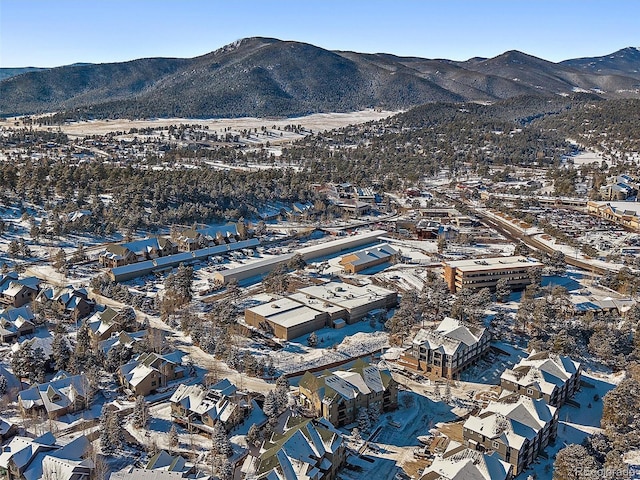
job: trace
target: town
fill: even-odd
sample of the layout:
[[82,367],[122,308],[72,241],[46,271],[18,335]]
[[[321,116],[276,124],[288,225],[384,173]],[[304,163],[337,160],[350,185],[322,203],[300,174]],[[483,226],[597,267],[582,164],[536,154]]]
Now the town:
[[[175,124],[167,120],[86,122],[47,116],[18,117],[0,122],[0,233],[0,349],[1,429],[0,477],[10,479],[321,479],[552,479],[552,473],[580,468],[596,479],[601,471],[639,472],[640,336],[640,217],[638,159],[572,142],[558,157],[527,164],[473,165],[472,160],[393,176],[367,172],[328,175],[336,151],[360,156],[359,144],[404,131],[391,112],[373,111],[337,123],[312,117],[282,120],[206,120]],[[307,141],[328,152],[321,167],[309,162]],[[520,133],[494,132],[494,139]]]

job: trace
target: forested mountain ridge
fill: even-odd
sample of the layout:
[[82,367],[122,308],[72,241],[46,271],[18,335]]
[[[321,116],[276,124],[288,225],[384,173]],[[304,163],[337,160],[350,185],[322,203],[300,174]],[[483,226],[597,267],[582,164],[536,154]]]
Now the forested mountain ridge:
[[318,112],[343,112],[375,107],[390,109],[407,109],[416,105],[437,102],[493,101],[525,95],[551,96],[571,94],[576,91],[594,92],[605,97],[640,97],[640,59],[637,49],[629,48],[615,53],[615,62],[609,58],[606,71],[589,68],[589,58],[553,63],[516,51],[510,51],[491,59],[474,58],[464,62],[327,50],[305,43],[257,37],[240,40],[205,55],[189,59],[167,58],[142,59],[119,63],[74,65],[24,73],[0,81],[0,116],[64,111],[74,118],[210,117],[265,116],[292,116]]

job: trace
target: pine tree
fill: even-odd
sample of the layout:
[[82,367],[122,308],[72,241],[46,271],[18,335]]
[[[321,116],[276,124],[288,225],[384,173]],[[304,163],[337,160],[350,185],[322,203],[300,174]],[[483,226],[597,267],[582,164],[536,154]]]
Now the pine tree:
[[7,394],[8,384],[6,377],[4,375],[0,374],[0,396]]
[[111,418],[113,416],[113,412],[109,410],[104,406],[101,413],[100,422],[100,443],[101,449],[103,454],[107,455],[111,455],[116,451],[116,446],[115,439],[111,437],[110,426],[112,421]]
[[273,417],[277,416],[279,409],[278,400],[275,392],[272,390],[267,393],[263,406],[263,411],[267,417]]
[[222,455],[227,457],[231,455],[233,452],[231,444],[227,436],[226,430],[221,422],[216,422],[213,428],[211,436],[212,442],[212,447],[211,451],[213,455]]
[[290,388],[290,384],[289,379],[284,375],[282,375],[276,379],[276,387],[285,389],[288,392]]
[[71,350],[65,335],[60,332],[55,332],[52,344],[52,355],[54,362],[54,368],[58,371],[67,369],[68,367],[71,356]]
[[175,424],[172,424],[172,425],[169,431],[169,445],[172,450],[174,450],[178,447],[179,443],[179,439],[177,431]]
[[362,438],[360,432],[360,430],[356,427],[352,429],[351,434],[353,442],[354,442],[357,444],[361,443],[362,442]]
[[369,414],[366,408],[360,408],[358,412],[357,421],[360,432],[368,432],[371,426],[370,423],[370,419]]
[[136,398],[133,413],[133,418],[132,423],[135,428],[144,428],[148,425],[149,421],[149,408],[144,396],[140,395]]
[[30,378],[33,374],[33,365],[32,361],[33,355],[33,349],[29,343],[23,343],[13,355],[11,362],[12,369],[15,376],[19,378]]
[[309,347],[313,347],[317,346],[318,342],[318,338],[316,332],[312,332],[308,338],[307,342]]
[[30,375],[31,381],[39,383],[44,383],[45,377],[45,373],[47,361],[43,350],[41,347],[37,347],[32,350],[32,358],[31,362],[32,366],[32,371]]

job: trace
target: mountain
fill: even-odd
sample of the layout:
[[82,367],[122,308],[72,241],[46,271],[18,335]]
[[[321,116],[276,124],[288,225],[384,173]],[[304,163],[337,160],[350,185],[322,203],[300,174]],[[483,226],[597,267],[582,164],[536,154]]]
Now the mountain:
[[45,69],[36,67],[27,67],[9,68],[5,67],[0,69],[0,81],[9,78],[26,73],[34,71],[46,70]]
[[629,76],[635,78],[640,79],[640,49],[635,47],[628,47],[608,55],[597,57],[580,58],[564,61],[560,64],[586,72],[598,74],[609,74]]
[[579,91],[596,92],[603,96],[637,96],[640,84],[633,71],[627,72],[621,60],[601,73],[578,65],[550,62],[516,51],[510,51],[491,59],[475,58],[462,62],[447,60],[327,50],[306,43],[256,37],[237,41],[208,54],[190,59],[166,58],[141,59],[123,63],[74,65],[24,73],[0,81],[0,112],[3,116],[59,111],[74,117],[179,117],[292,116],[318,112],[343,112],[372,107],[403,109],[430,102],[491,101],[525,95],[551,96]]

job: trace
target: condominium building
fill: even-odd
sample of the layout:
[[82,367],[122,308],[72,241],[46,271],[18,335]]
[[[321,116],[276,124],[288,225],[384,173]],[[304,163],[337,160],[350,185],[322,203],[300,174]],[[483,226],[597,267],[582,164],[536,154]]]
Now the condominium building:
[[376,366],[370,365],[359,359],[350,370],[329,372],[317,377],[307,371],[299,381],[300,398],[304,406],[330,421],[333,425],[338,426],[348,425],[356,420],[358,411],[363,408],[376,408],[380,411],[387,411],[397,408],[398,389],[397,384],[388,370],[381,370]]
[[505,370],[501,376],[501,387],[506,391],[528,396],[535,399],[543,398],[548,404],[557,407],[562,406],[580,388],[581,364],[566,356],[562,356],[546,352],[537,352],[533,351],[527,358],[523,359],[511,369]]
[[467,327],[458,320],[451,318],[445,318],[434,330],[422,329],[415,336],[410,347],[404,352],[399,361],[401,365],[423,372],[431,379],[442,378],[455,379],[459,378],[461,372],[488,353],[490,346],[490,334],[486,328]]
[[484,288],[494,289],[499,280],[505,279],[512,290],[521,289],[532,283],[529,273],[532,269],[544,267],[542,263],[523,256],[512,256],[508,257],[500,257],[444,262],[444,279],[452,294],[464,288],[472,290],[478,290]]
[[513,475],[517,476],[543,452],[546,447],[557,435],[558,411],[556,407],[550,406],[542,399],[533,399],[529,397],[515,394],[495,402],[491,402],[476,416],[470,416],[463,425],[463,437],[467,447],[480,451],[497,453],[501,459],[513,465]]

